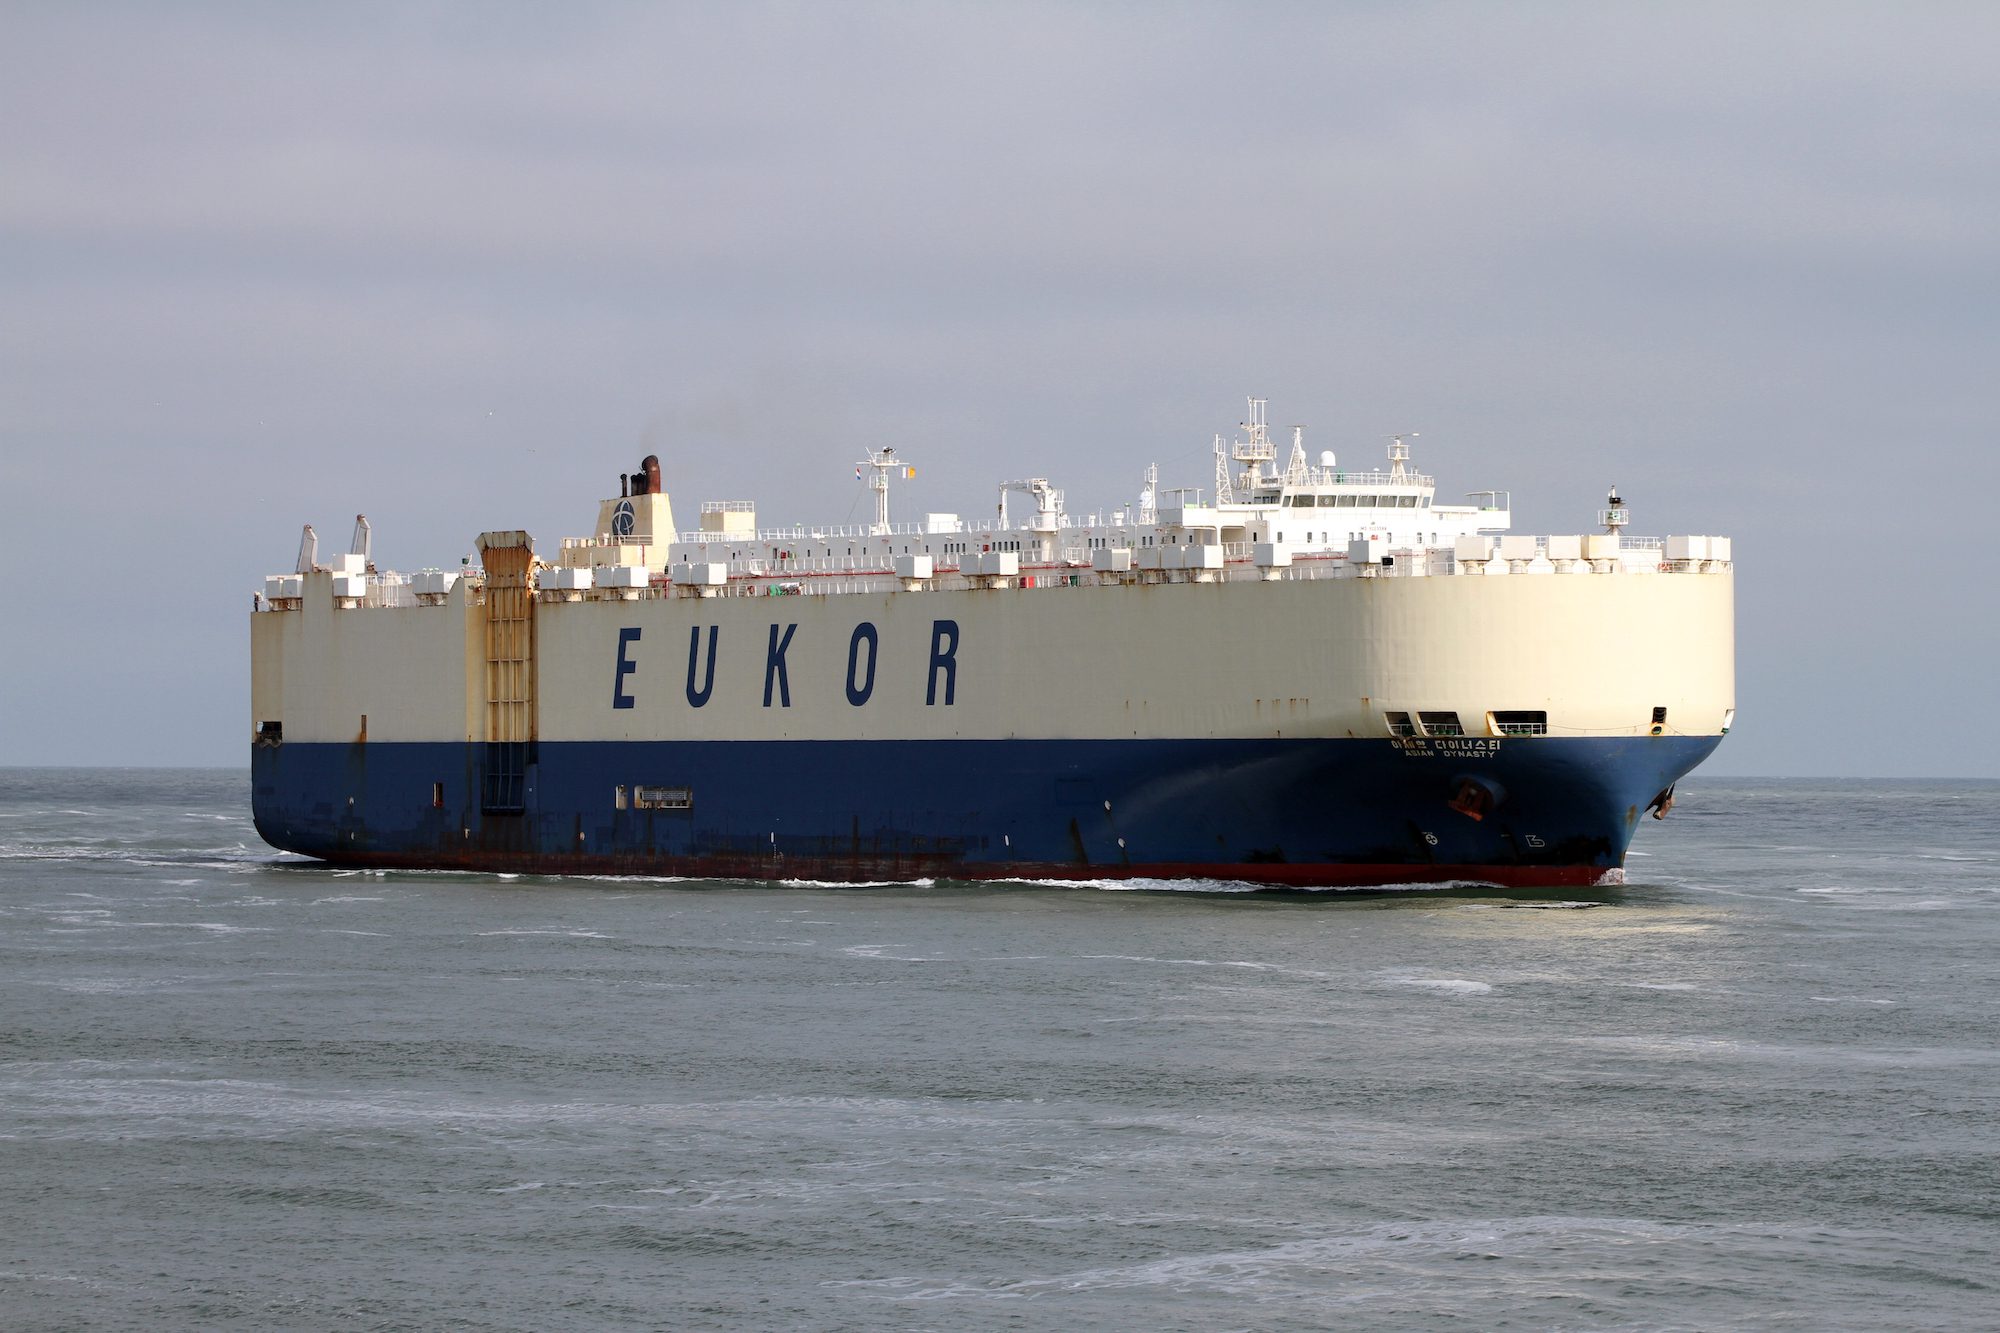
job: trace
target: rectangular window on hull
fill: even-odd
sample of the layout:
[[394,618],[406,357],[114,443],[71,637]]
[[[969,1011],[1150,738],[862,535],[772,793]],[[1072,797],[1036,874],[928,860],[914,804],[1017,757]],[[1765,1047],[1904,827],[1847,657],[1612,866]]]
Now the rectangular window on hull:
[[1456,737],[1464,735],[1458,714],[1454,711],[1425,711],[1419,713],[1418,718],[1424,735],[1432,737]]
[[1547,734],[1547,714],[1545,710],[1496,710],[1488,714],[1489,731],[1496,736],[1538,736]]
[[688,810],[692,805],[692,788],[680,786],[636,786],[633,790],[633,806],[640,809]]

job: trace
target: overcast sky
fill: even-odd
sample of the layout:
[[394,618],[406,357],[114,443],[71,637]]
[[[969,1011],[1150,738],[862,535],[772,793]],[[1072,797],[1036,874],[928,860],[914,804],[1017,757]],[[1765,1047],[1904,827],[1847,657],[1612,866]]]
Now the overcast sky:
[[619,474],[656,451],[684,516],[703,498],[754,498],[768,523],[865,516],[852,465],[864,446],[891,444],[920,467],[897,512],[984,512],[1002,477],[1049,475],[1079,511],[1127,503],[1153,460],[1167,485],[1210,485],[1208,441],[1266,395],[1272,422],[1358,463],[1405,430],[1444,494],[1511,488],[1519,531],[1582,531],[1614,481],[1634,508],[1634,532],[1727,532],[1739,559],[1739,722],[1710,773],[2000,776],[1993,504],[2000,419],[2000,5],[1795,4],[467,6],[46,4],[0,2],[0,552],[9,581],[0,633],[0,764],[247,764],[248,612],[262,575],[290,568],[303,522],[340,550],[357,510],[369,513],[384,565],[454,565],[481,529],[527,527],[545,548],[588,529]]

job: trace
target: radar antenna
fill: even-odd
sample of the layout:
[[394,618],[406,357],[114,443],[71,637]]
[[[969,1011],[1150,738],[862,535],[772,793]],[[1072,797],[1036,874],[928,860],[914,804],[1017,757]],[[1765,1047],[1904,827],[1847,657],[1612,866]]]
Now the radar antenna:
[[1410,449],[1407,441],[1418,438],[1419,432],[1412,431],[1390,436],[1390,443],[1387,448],[1387,457],[1391,464],[1391,481],[1402,481],[1407,478]]
[[1607,495],[1607,507],[1599,512],[1599,522],[1605,526],[1607,533],[1617,534],[1629,523],[1629,513],[1614,483]]

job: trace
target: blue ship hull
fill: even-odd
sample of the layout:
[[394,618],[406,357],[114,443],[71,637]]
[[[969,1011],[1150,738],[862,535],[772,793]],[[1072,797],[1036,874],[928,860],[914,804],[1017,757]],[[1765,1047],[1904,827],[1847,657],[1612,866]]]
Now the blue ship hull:
[[[862,882],[922,878],[1212,878],[1295,887],[1473,880],[1510,885],[1594,884],[1619,869],[1646,807],[1715,749],[1720,736],[1431,741],[1331,739],[660,742],[534,742],[521,750],[507,786],[495,788],[486,745],[458,743],[283,743],[253,747],[254,814],[260,836],[275,846],[343,865]],[[671,785],[685,808],[631,808],[638,786]]]

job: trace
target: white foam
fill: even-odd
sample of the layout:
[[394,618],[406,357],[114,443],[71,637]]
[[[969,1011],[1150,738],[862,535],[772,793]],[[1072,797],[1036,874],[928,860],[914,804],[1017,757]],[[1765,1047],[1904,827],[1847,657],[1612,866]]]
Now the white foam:
[[1206,880],[1172,880],[1142,877],[1120,879],[1046,879],[989,881],[996,884],[1017,884],[1032,888],[1058,888],[1094,890],[1108,892],[1207,893],[1244,893],[1264,891],[1269,887],[1244,881]]
[[898,955],[887,952],[893,946],[885,944],[878,945],[861,945],[849,946],[840,950],[843,954],[854,957],[888,961],[922,962],[949,961],[945,956]]
[[1488,983],[1468,979],[1399,977],[1390,979],[1393,984],[1406,985],[1456,994],[1489,994],[1494,988]]
[[131,993],[155,989],[171,983],[147,981],[134,978],[67,978],[35,983],[51,988],[79,994],[108,994]]
[[1180,1293],[1205,1292],[1267,1300],[1278,1294],[1320,1289],[1331,1273],[1375,1270],[1384,1262],[1454,1264],[1467,1258],[1502,1259],[1594,1246],[1631,1246],[1677,1242],[1694,1233],[1689,1228],[1642,1219],[1571,1217],[1521,1217],[1379,1225],[1357,1232],[1290,1241],[1259,1248],[1175,1255],[1136,1264],[1085,1269],[1013,1280],[909,1276],[825,1281],[828,1288],[846,1288],[896,1301],[1032,1298],[1043,1294],[1164,1288]]
[[1276,970],[1275,965],[1253,961],[1233,960],[1213,960],[1194,958],[1163,958],[1148,956],[1098,954],[1094,955],[1080,955],[1082,959],[1089,961],[1119,961],[1207,967],[1233,967],[1257,970]]

